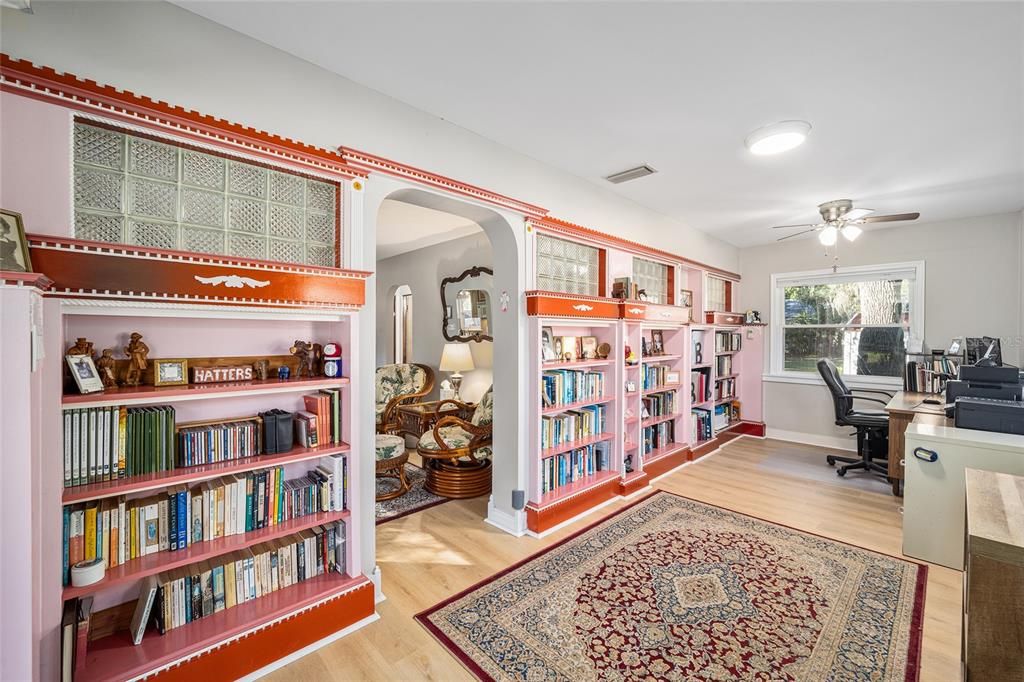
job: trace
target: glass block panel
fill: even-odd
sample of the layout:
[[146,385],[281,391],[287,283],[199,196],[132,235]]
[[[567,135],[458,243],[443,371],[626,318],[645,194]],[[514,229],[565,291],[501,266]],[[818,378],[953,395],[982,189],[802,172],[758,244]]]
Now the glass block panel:
[[185,222],[216,227],[223,227],[225,222],[224,211],[225,200],[224,195],[220,193],[187,188],[183,188],[181,196],[182,200],[182,220]]
[[271,239],[268,243],[268,257],[270,260],[287,262],[300,263],[304,262],[303,244],[299,241],[277,240]]
[[228,233],[227,238],[227,254],[234,256],[246,258],[251,258],[266,259],[266,238],[262,236],[236,234]]
[[266,212],[267,204],[262,201],[231,197],[229,201],[229,227],[233,230],[254,233],[266,233]]
[[155,178],[169,180],[177,180],[177,170],[178,148],[142,138],[129,137],[129,172]]
[[335,250],[333,246],[323,245],[314,245],[312,244],[307,247],[307,256],[305,261],[307,264],[328,267],[335,267]]
[[269,234],[290,239],[302,239],[304,234],[303,210],[275,204],[270,204]]
[[124,135],[102,128],[76,123],[74,135],[74,157],[76,162],[92,164],[118,170],[124,169]]
[[266,197],[266,188],[268,171],[261,167],[229,160],[228,191],[234,193],[261,198]]
[[302,207],[304,204],[304,191],[305,183],[302,178],[292,175],[272,171],[270,174],[270,199],[274,201]]
[[75,208],[91,208],[119,212],[123,210],[123,176],[117,173],[97,170],[82,166],[75,166]]
[[123,243],[124,239],[123,229],[124,225],[124,218],[120,215],[111,215],[92,213],[84,211],[75,211],[75,236],[80,239],[92,240],[108,242]]
[[225,186],[226,170],[226,161],[219,157],[189,150],[182,150],[182,179],[183,183],[200,187],[222,190]]
[[130,214],[177,220],[177,207],[178,187],[174,184],[154,182],[137,178],[129,178],[130,188],[130,201],[128,211]]
[[168,249],[177,249],[177,226],[172,224],[142,221],[130,221],[129,226],[129,243],[140,246]]
[[204,253],[217,254],[224,254],[225,235],[223,231],[203,229],[189,226],[181,226],[181,246],[182,250]]
[[336,196],[336,186],[328,183],[312,180],[307,180],[307,207],[312,210],[334,213],[336,208],[335,198]]
[[309,213],[306,217],[306,239],[310,241],[333,244],[335,240],[335,219],[334,214],[325,214]]

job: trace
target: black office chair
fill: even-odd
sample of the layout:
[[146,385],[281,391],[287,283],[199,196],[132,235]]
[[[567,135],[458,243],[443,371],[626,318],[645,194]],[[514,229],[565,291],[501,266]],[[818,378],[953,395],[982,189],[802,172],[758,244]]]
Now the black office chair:
[[817,362],[817,368],[832,396],[836,415],[835,423],[840,426],[849,426],[856,429],[858,458],[829,455],[825,458],[830,466],[840,462],[846,464],[836,470],[837,476],[843,476],[850,470],[862,470],[888,475],[888,464],[887,460],[889,424],[888,416],[884,411],[861,410],[854,409],[854,400],[869,401],[885,405],[887,401],[876,398],[854,395],[854,393],[875,393],[893,397],[886,391],[861,389],[851,390],[844,383],[834,363],[827,359],[822,359]]

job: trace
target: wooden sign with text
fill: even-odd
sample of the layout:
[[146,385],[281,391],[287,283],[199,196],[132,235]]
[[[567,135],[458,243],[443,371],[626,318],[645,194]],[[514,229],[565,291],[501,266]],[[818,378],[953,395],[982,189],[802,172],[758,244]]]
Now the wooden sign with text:
[[254,376],[253,365],[238,365],[235,366],[196,367],[192,369],[192,383],[196,384],[211,383],[218,383],[238,381],[251,381]]

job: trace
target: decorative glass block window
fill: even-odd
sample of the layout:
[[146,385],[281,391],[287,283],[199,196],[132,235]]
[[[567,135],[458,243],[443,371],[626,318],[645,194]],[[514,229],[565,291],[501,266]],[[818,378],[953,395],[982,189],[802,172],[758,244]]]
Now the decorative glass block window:
[[723,279],[709,275],[706,279],[706,305],[705,309],[709,311],[731,312],[727,306],[728,302],[727,288],[732,284]]
[[669,266],[655,261],[633,257],[633,279],[638,288],[645,291],[647,301],[660,304],[669,304]]
[[600,291],[600,250],[594,247],[541,234],[537,234],[537,288],[541,290],[597,296]]
[[74,188],[75,234],[78,238],[186,251],[332,267],[336,266],[338,184],[309,178],[89,124],[76,121],[74,136]]

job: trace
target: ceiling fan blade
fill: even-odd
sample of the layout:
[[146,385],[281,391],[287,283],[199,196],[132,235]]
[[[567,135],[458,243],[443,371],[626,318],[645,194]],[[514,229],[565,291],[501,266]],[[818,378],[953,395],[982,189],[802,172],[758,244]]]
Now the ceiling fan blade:
[[777,241],[781,241],[812,232],[816,231],[818,228],[811,228],[813,229],[806,230],[779,238]]
[[911,213],[896,214],[877,216],[870,216],[862,219],[860,222],[867,223],[874,223],[915,220],[921,215],[916,212]]
[[820,224],[802,224],[788,225],[774,226],[769,229],[790,229],[806,227],[807,228],[812,228],[816,229],[824,226],[824,222]]
[[874,212],[874,209],[858,208],[851,209],[842,216],[842,219],[846,221],[854,221],[865,217]]

